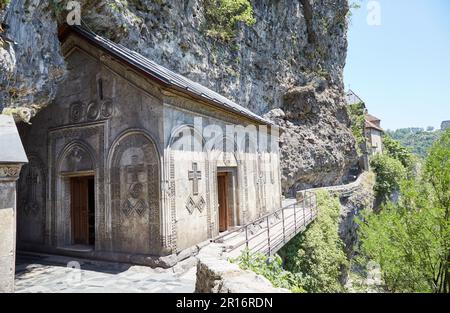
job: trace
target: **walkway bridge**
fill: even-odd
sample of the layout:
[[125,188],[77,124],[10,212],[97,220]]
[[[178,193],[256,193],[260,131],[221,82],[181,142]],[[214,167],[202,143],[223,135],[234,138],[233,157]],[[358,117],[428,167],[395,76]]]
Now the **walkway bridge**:
[[317,216],[318,212],[316,197],[316,192],[320,190],[326,190],[331,193],[339,195],[342,198],[347,198],[359,189],[368,172],[364,172],[352,183],[334,186],[322,187],[298,191],[296,195],[296,199],[289,199],[284,202],[284,207],[259,218],[252,222],[214,238],[210,241],[220,244],[225,254],[229,257],[235,258],[240,255],[243,250],[247,248],[252,253],[261,253],[270,256],[276,253],[291,239],[296,235],[305,230],[310,223],[314,221]]
[[248,249],[252,253],[261,253],[269,256],[273,255],[277,252],[291,239],[299,233],[304,231],[309,224],[316,218],[318,212],[315,193],[311,192],[304,193],[298,200],[291,199],[289,203],[282,208],[267,214],[245,225],[230,231],[211,240],[213,242],[221,244],[228,257],[234,258],[239,256],[244,249]]

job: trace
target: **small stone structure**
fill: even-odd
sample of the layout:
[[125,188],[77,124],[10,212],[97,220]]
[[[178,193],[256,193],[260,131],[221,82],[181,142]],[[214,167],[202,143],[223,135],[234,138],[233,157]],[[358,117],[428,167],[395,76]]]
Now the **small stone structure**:
[[0,115],[0,210],[0,292],[14,292],[15,258],[16,236],[16,182],[19,177],[22,165],[28,161],[20,139],[14,120],[11,116],[4,115]]
[[266,278],[253,272],[248,270],[244,271],[236,264],[229,263],[228,261],[212,256],[198,256],[196,288],[195,292],[200,293],[288,293],[289,290],[274,287]]

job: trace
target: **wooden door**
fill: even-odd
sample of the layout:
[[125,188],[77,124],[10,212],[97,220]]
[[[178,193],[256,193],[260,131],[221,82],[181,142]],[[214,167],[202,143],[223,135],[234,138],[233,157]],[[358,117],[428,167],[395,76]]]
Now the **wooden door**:
[[89,212],[88,177],[75,177],[71,179],[71,209],[72,231],[72,240],[73,244],[82,244],[89,245]]
[[219,230],[220,232],[225,231],[228,229],[228,212],[227,189],[227,173],[219,173],[218,176],[218,193],[219,215]]

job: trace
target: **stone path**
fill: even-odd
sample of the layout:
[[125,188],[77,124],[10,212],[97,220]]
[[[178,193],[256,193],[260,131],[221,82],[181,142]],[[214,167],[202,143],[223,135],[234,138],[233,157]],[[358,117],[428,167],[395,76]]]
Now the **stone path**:
[[153,269],[148,267],[78,259],[58,256],[26,254],[28,255],[18,255],[16,265],[15,292],[22,293],[35,292],[68,293],[107,293],[111,292],[124,293],[172,293],[177,292],[192,293],[195,289],[197,259],[193,258],[181,262],[171,269]]

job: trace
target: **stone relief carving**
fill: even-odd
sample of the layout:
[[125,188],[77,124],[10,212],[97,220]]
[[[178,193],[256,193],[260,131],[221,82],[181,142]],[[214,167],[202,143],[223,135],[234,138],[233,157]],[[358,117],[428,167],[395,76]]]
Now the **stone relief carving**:
[[107,99],[102,100],[101,105],[101,110],[100,108],[102,118],[108,118],[112,116],[113,112],[113,102],[112,100],[107,98]]
[[194,197],[197,199],[195,201],[194,198],[191,194],[188,198],[185,207],[191,216],[196,208],[200,213],[202,213],[206,206],[206,202],[203,196],[198,197]]
[[69,118],[70,122],[75,123],[79,122],[82,120],[84,113],[84,104],[81,102],[77,102],[79,101],[72,103],[70,106]]
[[75,144],[67,154],[61,165],[61,172],[77,172],[82,171],[93,170],[94,166],[92,158],[87,151],[83,147]]
[[[161,245],[159,197],[159,172],[158,155],[155,145],[144,134],[137,132],[125,136],[116,144],[113,153],[111,167],[111,199],[112,209],[113,243],[117,251],[148,253],[157,252]],[[140,234],[136,238],[136,233]]]
[[192,162],[192,170],[189,170],[188,173],[188,179],[192,181],[192,191],[193,195],[198,195],[198,181],[201,180],[201,171],[198,170],[198,164],[194,162],[193,164]]
[[192,196],[189,196],[186,204],[186,209],[188,210],[189,214],[192,214],[193,213],[196,206],[195,202],[192,198]]
[[71,104],[69,110],[69,120],[71,123],[90,122],[110,118],[113,114],[114,107],[112,99],[106,98],[100,101],[95,100],[91,101],[86,105],[79,101],[77,101]]
[[201,196],[196,205],[197,209],[202,213],[205,208],[206,204],[206,203],[205,199]]
[[210,166],[209,168],[210,163],[208,159],[208,157],[205,161],[205,172],[206,192],[206,201],[205,205],[207,210],[207,214],[208,232],[208,237],[212,237],[213,231],[212,219],[211,210],[210,199],[211,195],[210,188],[210,174],[209,176],[210,170]]
[[140,159],[138,155],[131,155],[131,164],[126,166],[126,182],[129,187],[128,190],[128,197],[122,205],[121,211],[128,217],[135,213],[139,216],[143,216],[148,209],[147,201],[143,198],[144,190],[144,184],[147,183],[147,177],[143,177],[145,166]]
[[20,207],[25,216],[30,216],[28,215],[37,216],[41,212],[45,203],[45,176],[41,163],[37,162],[34,157],[29,157],[29,162],[24,168],[21,174],[21,178],[19,182],[19,189]]
[[93,101],[89,103],[87,107],[87,111],[86,116],[87,116],[87,120],[91,121],[95,121],[98,117],[100,112],[100,109],[98,104],[97,101]]
[[4,164],[0,165],[0,178],[16,178],[19,176],[21,168],[21,165],[9,165]]
[[29,163],[23,166],[17,186],[17,238],[21,241],[25,242],[42,243],[45,236],[45,228],[44,226],[46,214],[46,168],[44,164],[37,154],[31,153],[27,155]]
[[175,172],[175,166],[174,155],[173,151],[170,151],[170,158],[169,156],[170,161],[169,168],[170,166],[170,171],[169,175],[170,183],[169,181],[171,193],[170,194],[170,201],[171,221],[171,231],[169,243],[174,252],[176,252],[177,248],[177,244],[176,240],[177,236],[176,215],[176,195]]

